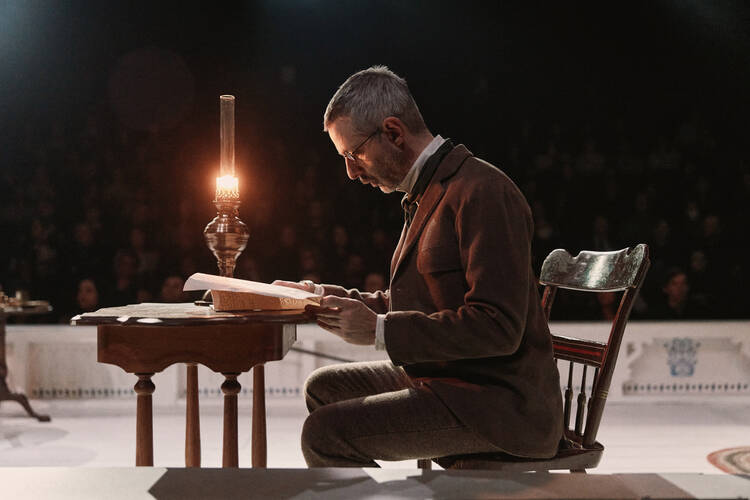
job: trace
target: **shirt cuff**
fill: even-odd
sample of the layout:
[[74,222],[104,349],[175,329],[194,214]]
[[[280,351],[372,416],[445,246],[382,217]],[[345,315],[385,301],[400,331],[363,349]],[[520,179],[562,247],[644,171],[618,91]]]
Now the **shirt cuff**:
[[319,284],[314,284],[314,288],[315,287],[313,292],[315,295],[322,296],[324,295],[324,289],[323,285]]
[[375,349],[381,351],[386,350],[385,340],[384,336],[385,324],[385,314],[377,314],[376,324],[375,339]]

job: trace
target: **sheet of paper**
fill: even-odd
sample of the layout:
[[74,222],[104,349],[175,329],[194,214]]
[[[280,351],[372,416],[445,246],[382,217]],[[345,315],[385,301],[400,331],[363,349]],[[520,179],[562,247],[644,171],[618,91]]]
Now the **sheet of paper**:
[[88,312],[81,315],[88,318],[95,317],[124,317],[147,318],[174,319],[182,319],[198,317],[208,317],[212,318],[221,317],[234,317],[235,315],[231,313],[216,312],[212,308],[203,306],[197,306],[192,303],[141,303],[122,306],[103,308],[93,312]]
[[196,273],[188,278],[183,288],[184,291],[207,290],[221,290],[254,293],[259,295],[297,299],[302,299],[317,298],[317,295],[298,289],[247,280],[244,280],[200,273]]

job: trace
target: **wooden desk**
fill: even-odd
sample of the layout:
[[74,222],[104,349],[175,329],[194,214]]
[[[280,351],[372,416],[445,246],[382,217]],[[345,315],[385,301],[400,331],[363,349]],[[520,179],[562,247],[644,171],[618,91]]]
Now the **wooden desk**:
[[32,408],[25,394],[12,392],[7,384],[8,367],[7,367],[5,337],[6,337],[6,318],[9,316],[27,316],[44,314],[49,313],[52,309],[48,302],[42,301],[32,301],[23,305],[15,306],[4,304],[0,305],[0,402],[5,401],[14,401],[18,403],[25,409],[29,416],[36,418],[39,422],[50,422],[50,416],[36,413]]
[[104,309],[72,318],[72,324],[97,325],[97,341],[98,361],[116,365],[139,378],[134,388],[137,394],[136,465],[153,466],[152,392],[156,389],[150,377],[174,363],[188,363],[186,435],[186,466],[200,466],[200,447],[196,364],[202,364],[226,377],[221,387],[224,397],[223,467],[238,467],[237,395],[241,389],[237,376],[253,367],[252,466],[266,467],[266,425],[263,363],[282,359],[296,340],[296,324],[312,321],[309,316],[300,311],[277,311],[234,313],[217,313],[208,307],[188,304],[142,304]]

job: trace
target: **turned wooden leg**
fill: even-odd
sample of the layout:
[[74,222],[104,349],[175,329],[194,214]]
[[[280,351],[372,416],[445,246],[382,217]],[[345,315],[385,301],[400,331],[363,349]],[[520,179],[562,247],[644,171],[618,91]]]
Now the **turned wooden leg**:
[[223,373],[225,380],[221,387],[224,397],[224,417],[223,440],[223,467],[238,467],[238,419],[237,394],[241,391],[241,386],[237,379],[238,373]]
[[151,380],[153,373],[137,373],[139,379],[133,388],[137,394],[136,444],[136,466],[153,466],[153,431],[152,408],[152,394],[155,390],[155,386]]
[[266,425],[265,393],[264,372],[264,365],[260,364],[253,367],[253,398],[252,421],[252,466],[262,468],[267,467],[267,448]]
[[198,372],[196,363],[187,363],[186,368],[186,425],[185,448],[185,461],[186,467],[200,467],[201,459],[200,426],[199,407],[198,384]]

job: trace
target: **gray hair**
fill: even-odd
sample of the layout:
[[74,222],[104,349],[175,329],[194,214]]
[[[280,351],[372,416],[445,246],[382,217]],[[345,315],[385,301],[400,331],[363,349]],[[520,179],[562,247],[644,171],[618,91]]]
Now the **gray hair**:
[[349,77],[338,89],[328,104],[324,115],[323,130],[327,131],[329,126],[339,118],[347,117],[351,118],[354,129],[357,133],[368,134],[378,128],[385,118],[391,116],[399,118],[411,132],[419,133],[426,130],[426,125],[413,97],[410,92],[405,79],[401,78],[385,66],[379,65],[358,72]]

